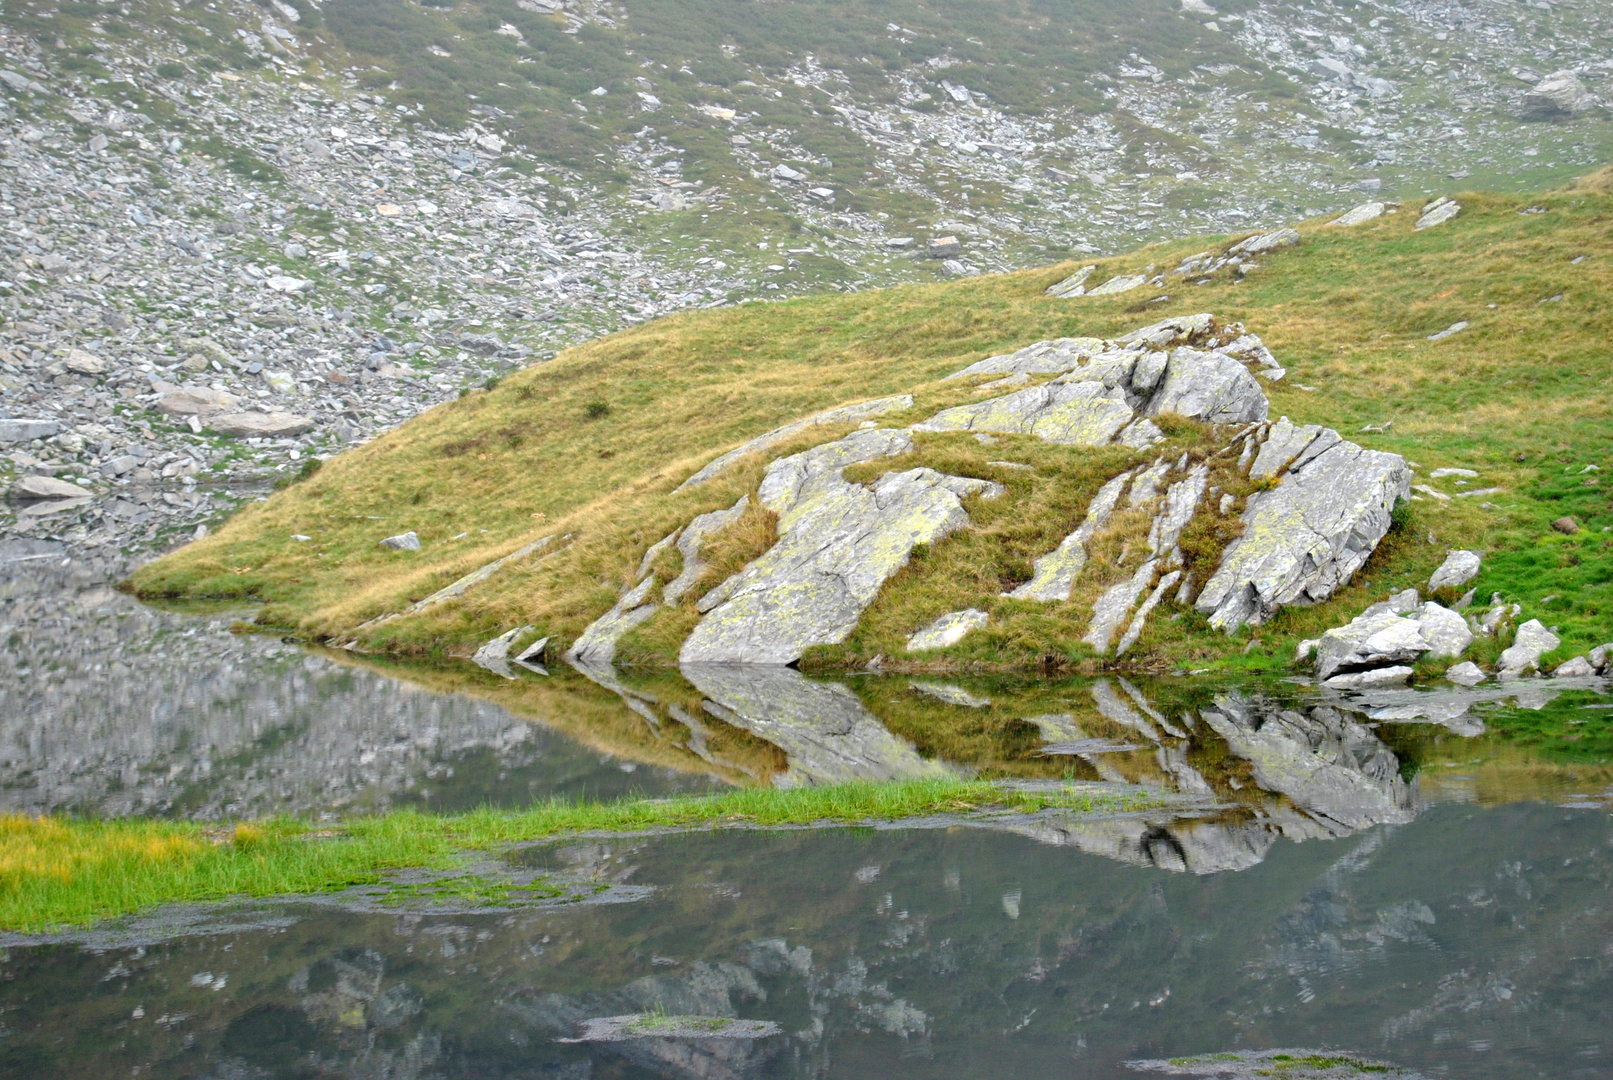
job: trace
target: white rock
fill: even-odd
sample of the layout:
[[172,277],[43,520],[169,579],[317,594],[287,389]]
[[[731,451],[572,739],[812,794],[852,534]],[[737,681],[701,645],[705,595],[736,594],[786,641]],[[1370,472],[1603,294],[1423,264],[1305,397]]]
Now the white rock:
[[1572,117],[1595,107],[1595,100],[1575,72],[1569,69],[1563,69],[1543,77],[1524,95],[1521,116],[1527,120],[1545,120]]
[[1087,561],[1086,544],[1112,513],[1131,474],[1129,470],[1105,483],[1091,501],[1081,524],[1064,539],[1054,551],[1035,559],[1032,578],[1005,595],[1015,599],[1043,601],[1063,601],[1068,599],[1073,583]]
[[906,651],[913,652],[946,648],[955,644],[972,631],[986,625],[989,617],[986,612],[972,608],[941,615],[927,626],[911,635],[906,642]]
[[1481,567],[1481,558],[1478,553],[1469,550],[1455,549],[1450,551],[1445,560],[1429,579],[1428,586],[1429,591],[1433,592],[1443,588],[1457,588],[1464,585],[1479,574]]
[[743,495],[731,508],[699,515],[677,536],[677,544],[683,563],[680,573],[663,589],[663,603],[669,606],[676,605],[688,590],[709,567],[702,557],[702,547],[707,537],[732,525],[743,515],[749,504],[749,495]]
[[1474,636],[1461,615],[1431,601],[1423,604],[1414,618],[1421,628],[1422,635],[1429,647],[1428,654],[1435,658],[1454,658],[1460,656],[1471,643]]
[[1596,670],[1584,656],[1575,657],[1560,665],[1553,672],[1553,677],[1558,678],[1588,677],[1596,674]]
[[381,546],[397,550],[417,551],[421,549],[421,543],[416,532],[412,530],[404,533],[385,538],[379,542]]
[[706,482],[746,455],[762,452],[812,427],[867,420],[893,411],[898,411],[913,407],[912,395],[897,395],[830,409],[772,430],[745,443],[713,460],[682,483],[676,490],[680,491]]
[[1446,197],[1441,197],[1425,207],[1414,227],[1418,231],[1445,223],[1457,216],[1461,209],[1461,205]]
[[1445,673],[1445,679],[1463,686],[1473,686],[1484,681],[1486,677],[1484,672],[1475,664],[1470,661],[1465,661],[1449,668]]
[[207,426],[219,434],[228,436],[272,438],[291,436],[308,431],[314,426],[312,419],[296,414],[276,411],[267,413],[250,412],[215,414],[207,420]]
[[48,476],[25,476],[17,479],[10,488],[10,499],[19,502],[87,498],[92,496],[92,492],[72,483]]
[[1045,291],[1046,295],[1058,298],[1074,298],[1086,294],[1085,283],[1096,269],[1096,264],[1083,267],[1068,277],[1051,286]]
[[1255,255],[1285,247],[1298,245],[1301,241],[1300,233],[1291,228],[1285,228],[1250,237],[1228,249],[1228,254],[1240,254]]
[[1090,290],[1086,295],[1090,297],[1112,295],[1128,292],[1145,284],[1147,280],[1147,275],[1118,275],[1109,279],[1102,284]]
[[1541,656],[1559,647],[1561,640],[1536,619],[1531,619],[1518,627],[1513,645],[1501,653],[1498,666],[1503,673],[1518,673],[1537,667]]
[[1353,208],[1328,224],[1333,226],[1348,227],[1358,225],[1382,216],[1386,208],[1384,203],[1376,201],[1370,201]]

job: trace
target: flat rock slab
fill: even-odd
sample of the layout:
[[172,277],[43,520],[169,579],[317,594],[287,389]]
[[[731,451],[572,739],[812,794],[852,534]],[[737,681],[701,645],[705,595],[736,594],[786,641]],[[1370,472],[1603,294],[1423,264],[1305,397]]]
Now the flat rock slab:
[[1375,219],[1383,215],[1387,206],[1382,202],[1372,201],[1356,206],[1328,224],[1334,226],[1345,227],[1356,226]]
[[47,500],[84,499],[92,497],[93,493],[75,484],[52,477],[44,476],[26,476],[15,480],[10,489],[10,497],[13,501],[24,502]]
[[759,453],[792,437],[802,431],[815,427],[838,423],[863,421],[894,411],[899,411],[913,407],[912,395],[897,395],[829,409],[765,433],[716,458],[683,482],[676,490],[683,490],[706,482],[740,459],[752,453]]
[[910,636],[906,642],[906,651],[915,652],[946,648],[959,642],[970,632],[986,625],[989,617],[987,612],[977,609],[966,609],[941,615],[928,625]]
[[285,412],[258,413],[254,412],[240,412],[212,416],[207,422],[209,428],[221,435],[239,437],[285,437],[304,433],[315,425],[309,417]]
[[226,392],[207,388],[184,388],[164,394],[153,406],[158,413],[170,416],[205,416],[236,409],[240,403],[238,398]]
[[53,437],[61,431],[61,425],[58,421],[45,419],[0,419],[0,444],[12,444]]
[[1107,390],[1097,381],[1036,386],[998,398],[947,409],[914,426],[916,432],[962,431],[1036,435],[1047,441],[1062,444],[1095,446],[1106,445],[1135,417],[1120,390]]
[[780,1025],[772,1021],[693,1015],[670,1016],[658,1013],[640,1014],[593,1018],[584,1021],[576,1037],[555,1040],[561,1043],[583,1043],[616,1042],[646,1039],[690,1041],[727,1039],[752,1040],[768,1038],[783,1033]]

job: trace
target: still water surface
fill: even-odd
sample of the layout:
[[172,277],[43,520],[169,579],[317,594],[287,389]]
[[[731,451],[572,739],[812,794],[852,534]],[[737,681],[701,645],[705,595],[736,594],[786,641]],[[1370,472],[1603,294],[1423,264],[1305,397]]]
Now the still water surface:
[[506,908],[283,902],[162,913],[55,940],[13,938],[0,953],[0,1076],[641,1078],[1121,1076],[1127,1060],[1278,1047],[1341,1047],[1435,1077],[1613,1077],[1613,768],[1608,765],[1610,701],[1599,683],[1549,683],[1343,697],[1300,685],[806,677],[790,670],[487,672],[466,663],[405,668],[228,633],[230,617],[159,613],[67,575],[0,578],[0,810],[227,819],[278,812],[330,818],[399,806],[523,805],[554,794],[600,797],[947,774],[1143,783],[1177,798],[1174,809],[1099,818],[1050,815],[986,823],[596,839],[510,851],[509,866],[602,890],[594,901]]

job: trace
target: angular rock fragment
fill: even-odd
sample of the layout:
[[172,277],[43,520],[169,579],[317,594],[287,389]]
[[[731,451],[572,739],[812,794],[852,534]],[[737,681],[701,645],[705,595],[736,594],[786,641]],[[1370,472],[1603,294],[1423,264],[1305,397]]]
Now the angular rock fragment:
[[1143,285],[1147,280],[1146,274],[1136,275],[1119,275],[1112,277],[1100,285],[1086,292],[1088,297],[1113,295],[1130,291]]
[[533,630],[532,626],[522,625],[488,641],[478,648],[471,658],[472,662],[486,670],[512,681],[516,676],[510,672],[508,665],[509,660],[508,653],[511,646],[516,639]]
[[11,500],[15,502],[23,502],[51,500],[82,499],[92,497],[93,493],[75,484],[49,476],[25,476],[17,479],[12,485],[9,492]]
[[1353,208],[1327,224],[1332,226],[1347,227],[1358,225],[1382,216],[1386,208],[1384,203],[1376,201],[1369,201]]
[[1447,557],[1429,579],[1428,588],[1430,592],[1443,588],[1458,588],[1477,576],[1481,568],[1481,557],[1475,552],[1460,549],[1450,551]]
[[421,549],[421,544],[416,531],[410,531],[385,538],[379,542],[380,546],[396,550],[417,551]]
[[1078,368],[1084,360],[1106,351],[1108,343],[1098,338],[1080,337],[1076,338],[1062,338],[1039,342],[1011,353],[989,357],[947,376],[947,380],[985,375],[1036,374],[1061,374]]
[[928,625],[910,636],[906,642],[906,651],[915,652],[945,648],[955,644],[972,631],[986,625],[989,617],[987,612],[972,608],[941,615]]
[[1135,417],[1121,390],[1106,390],[1098,381],[1039,385],[1003,397],[943,410],[912,428],[922,432],[961,431],[1033,434],[1053,443],[1096,446],[1108,444]]
[[1329,432],[1296,429],[1284,419],[1275,426],[1251,473],[1255,477],[1278,475],[1285,465],[1287,470],[1274,489],[1253,493],[1246,502],[1243,534],[1228,546],[1214,575],[1205,585],[1195,606],[1217,627],[1230,632],[1247,622],[1262,623],[1284,604],[1313,604],[1327,598],[1362,566],[1391,526],[1391,512],[1398,500],[1410,497],[1410,470],[1401,456],[1366,450]]
[[1162,382],[1145,407],[1147,415],[1174,414],[1208,423],[1244,423],[1267,418],[1269,406],[1266,397],[1245,366],[1222,353],[1206,353],[1183,347],[1173,351],[1165,368]]
[[1096,269],[1096,265],[1088,265],[1078,270],[1074,273],[1051,286],[1045,291],[1046,295],[1057,298],[1075,298],[1086,294],[1085,283]]
[[1596,675],[1596,670],[1584,656],[1577,656],[1558,666],[1552,673],[1554,678],[1565,678],[1590,677]]
[[61,429],[61,425],[58,421],[45,419],[0,419],[0,444],[13,444],[54,437]]
[[1536,669],[1541,656],[1559,647],[1561,643],[1560,637],[1548,630],[1538,619],[1531,619],[1518,627],[1512,646],[1502,652],[1498,662],[1498,669],[1503,676],[1517,676],[1528,670]]
[[1461,209],[1461,205],[1447,197],[1443,196],[1426,205],[1414,227],[1418,231],[1445,223],[1457,216]]
[[268,413],[248,412],[217,414],[206,420],[207,426],[220,435],[243,437],[277,438],[300,434],[309,430],[314,426],[313,421],[305,416],[284,412],[277,411]]
[[1103,593],[1094,605],[1094,612],[1083,640],[1101,654],[1107,653],[1111,643],[1140,597],[1153,583],[1160,560],[1152,559],[1141,565],[1129,580],[1118,583]]
[[1228,254],[1253,255],[1300,244],[1302,236],[1293,228],[1284,228],[1250,237],[1228,249]]
[[778,514],[778,543],[717,589],[721,603],[697,605],[708,612],[685,642],[680,652],[681,663],[791,664],[809,646],[843,641],[889,576],[905,565],[914,545],[933,542],[970,523],[960,499],[977,493],[993,498],[1004,490],[990,481],[949,476],[924,468],[886,474],[870,487],[846,482],[841,475],[845,466],[901,453],[912,444],[906,433],[875,430],[855,433],[842,440],[772,463],[760,488],[761,503]]
[[1469,660],[1450,667],[1445,673],[1445,679],[1463,686],[1473,686],[1484,681],[1485,677],[1483,670]]
[[1563,69],[1543,77],[1524,94],[1520,117],[1525,120],[1551,120],[1571,118],[1589,110],[1595,105],[1595,100],[1576,73],[1570,69]]
[[153,407],[159,413],[170,416],[208,416],[237,408],[240,400],[228,392],[202,387],[188,387],[181,389],[175,389],[163,394]]

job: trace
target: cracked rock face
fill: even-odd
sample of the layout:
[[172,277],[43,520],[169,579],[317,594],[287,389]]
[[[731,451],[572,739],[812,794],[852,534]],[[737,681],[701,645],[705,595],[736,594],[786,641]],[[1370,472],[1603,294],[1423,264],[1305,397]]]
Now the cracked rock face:
[[1284,418],[1274,425],[1250,472],[1255,478],[1282,475],[1275,488],[1249,496],[1243,518],[1245,533],[1228,545],[1216,572],[1205,585],[1195,606],[1217,627],[1229,632],[1246,623],[1261,623],[1286,604],[1310,605],[1325,599],[1361,567],[1391,526],[1391,512],[1398,500],[1409,497],[1410,470],[1399,455],[1366,450],[1326,429],[1295,427]]
[[779,542],[715,591],[721,602],[699,605],[708,613],[686,640],[679,655],[681,663],[722,663],[789,664],[810,646],[843,641],[889,576],[906,564],[914,545],[936,541],[970,523],[960,499],[974,494],[999,495],[1003,488],[988,481],[950,476],[925,468],[887,474],[870,487],[845,481],[841,471],[853,463],[897,455],[912,445],[907,433],[875,430],[855,433],[846,439],[782,459],[770,466],[761,486],[761,502],[778,514]]

